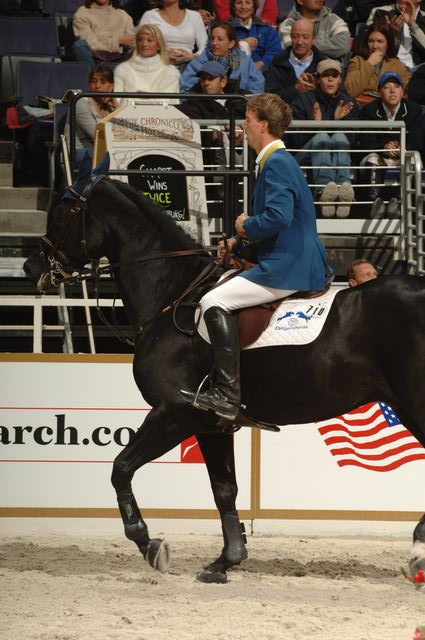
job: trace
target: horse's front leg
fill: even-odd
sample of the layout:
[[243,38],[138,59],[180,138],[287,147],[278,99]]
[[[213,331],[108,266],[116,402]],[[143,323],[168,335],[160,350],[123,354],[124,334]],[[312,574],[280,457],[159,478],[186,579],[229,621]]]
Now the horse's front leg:
[[184,439],[192,435],[193,431],[186,434],[173,421],[165,409],[160,407],[151,410],[143,424],[129,443],[114,460],[111,480],[117,495],[117,499],[126,537],[135,542],[140,551],[152,567],[162,572],[168,571],[169,553],[168,545],[164,540],[156,539],[150,539],[147,525],[143,519],[132,490],[131,482],[135,472],[143,465],[161,456],[176,446]]
[[197,436],[198,441],[207,466],[215,502],[221,518],[224,544],[221,554],[215,561],[208,565],[198,574],[197,579],[203,582],[215,582],[222,583],[227,582],[227,570],[243,561],[247,557],[245,532],[240,522],[236,507],[236,500],[238,489],[236,480],[234,456],[233,435],[221,433],[204,433]]

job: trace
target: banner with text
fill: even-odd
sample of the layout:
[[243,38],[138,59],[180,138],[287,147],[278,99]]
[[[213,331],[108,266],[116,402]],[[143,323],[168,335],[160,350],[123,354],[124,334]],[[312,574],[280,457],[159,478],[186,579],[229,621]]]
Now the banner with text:
[[[79,508],[116,508],[115,493],[110,481],[112,462],[149,414],[150,408],[140,394],[132,378],[132,363],[0,362],[1,387],[0,392],[0,507]],[[215,509],[207,471],[197,442],[194,436],[137,471],[133,481],[134,492],[141,507],[160,509]],[[245,510],[250,508],[251,438],[249,429],[234,435],[239,485],[238,507]]]

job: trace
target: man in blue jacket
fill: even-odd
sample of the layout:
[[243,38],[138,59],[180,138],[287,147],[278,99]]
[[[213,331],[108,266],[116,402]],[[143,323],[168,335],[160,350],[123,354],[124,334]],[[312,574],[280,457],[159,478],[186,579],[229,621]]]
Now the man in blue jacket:
[[291,30],[291,44],[280,54],[274,57],[269,66],[266,74],[265,91],[276,94],[291,104],[295,98],[305,92],[314,90],[316,86],[315,76],[318,63],[326,57],[314,45],[315,41],[314,26],[312,22],[303,19],[295,22]]
[[[235,227],[238,237],[257,244],[258,263],[254,266],[210,291],[201,300],[201,308],[214,353],[216,377],[214,387],[198,394],[187,391],[181,391],[184,398],[199,408],[212,411],[229,420],[235,420],[240,407],[239,340],[236,318],[232,312],[242,308],[263,304],[286,297],[297,291],[323,290],[330,270],[327,264],[325,252],[317,233],[315,211],[310,189],[297,163],[286,150],[281,138],[291,122],[291,108],[278,96],[266,93],[248,98],[248,105],[244,127],[249,145],[257,154],[256,162],[257,174],[252,203],[253,214],[249,216],[244,212],[237,217]],[[235,248],[238,239],[232,238],[228,243],[231,251]]]

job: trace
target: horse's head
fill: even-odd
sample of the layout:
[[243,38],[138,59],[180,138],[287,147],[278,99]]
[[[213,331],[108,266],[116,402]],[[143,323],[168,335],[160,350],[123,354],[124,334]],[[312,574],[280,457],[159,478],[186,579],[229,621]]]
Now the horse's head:
[[106,167],[96,167],[91,177],[84,168],[80,170],[78,180],[66,190],[58,205],[49,212],[49,223],[47,233],[40,238],[38,251],[30,256],[25,262],[23,267],[27,276],[40,292],[45,292],[52,288],[56,288],[63,282],[76,282],[84,272],[84,266],[101,256],[92,253],[93,240],[89,249],[87,239],[87,212],[91,191],[97,182],[105,177],[103,172]]

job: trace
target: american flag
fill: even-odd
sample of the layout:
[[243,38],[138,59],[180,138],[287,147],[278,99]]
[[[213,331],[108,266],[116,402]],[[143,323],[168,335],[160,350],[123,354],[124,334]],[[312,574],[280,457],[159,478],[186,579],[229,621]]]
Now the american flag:
[[391,407],[382,402],[366,404],[356,410],[333,419],[317,423],[318,429],[331,453],[340,467],[354,466],[374,471],[382,472],[391,471],[407,463],[418,460],[425,460],[425,449],[401,423]]

